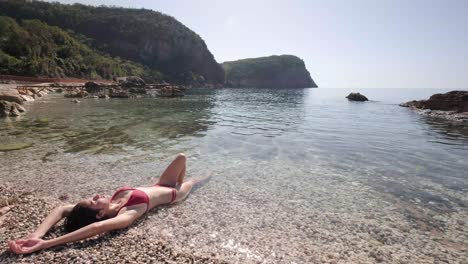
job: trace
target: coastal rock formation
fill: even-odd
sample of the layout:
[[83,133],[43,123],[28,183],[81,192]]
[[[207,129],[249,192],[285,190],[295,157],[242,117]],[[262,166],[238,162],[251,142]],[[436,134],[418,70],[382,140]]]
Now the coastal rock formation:
[[368,101],[368,98],[365,96],[359,93],[350,93],[346,98],[350,101],[359,101],[361,102]]
[[468,91],[453,91],[443,94],[435,94],[431,96],[428,100],[423,100],[417,101],[415,100],[408,102],[400,104],[400,106],[406,107],[410,107],[420,109],[440,110],[445,111],[454,111],[459,113],[464,112],[468,112]]
[[275,56],[255,58],[232,61],[221,63],[225,71],[225,85],[228,87],[237,88],[246,87],[269,88],[316,88],[317,86],[311,77],[305,66],[304,62],[300,58],[290,55],[283,55],[279,56]]
[[18,116],[22,113],[26,111],[25,110],[22,106],[15,102],[4,101],[0,101],[0,117],[14,117]]
[[86,92],[91,93],[96,93],[101,91],[101,84],[97,83],[98,82],[88,81],[90,82],[86,82],[85,85]]
[[65,94],[64,97],[69,98],[84,98],[88,96],[88,92],[84,91],[79,90],[81,91],[76,91],[69,93]]
[[134,87],[143,87],[147,84],[146,83],[142,78],[135,76],[128,76],[123,78],[122,77],[121,82],[119,79],[119,84],[123,87],[129,88]]
[[14,102],[18,104],[22,104],[24,100],[21,96],[21,94],[15,89],[3,89],[1,90],[0,91],[0,100],[12,102]]

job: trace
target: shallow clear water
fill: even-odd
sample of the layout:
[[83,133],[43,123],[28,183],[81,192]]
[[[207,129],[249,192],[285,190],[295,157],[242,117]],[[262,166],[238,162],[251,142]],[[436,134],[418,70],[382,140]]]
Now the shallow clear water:
[[[17,160],[36,160],[33,170],[50,186],[58,186],[86,195],[123,184],[142,184],[163,167],[149,164],[157,158],[166,162],[176,153],[185,152],[189,157],[189,175],[205,174],[212,170],[216,171],[212,186],[224,191],[219,193],[210,187],[193,197],[203,199],[204,195],[215,197],[219,215],[229,217],[229,212],[237,210],[240,216],[253,217],[252,224],[236,231],[244,237],[262,224],[268,225],[270,214],[256,208],[260,203],[263,208],[293,213],[283,219],[294,224],[294,217],[301,218],[325,208],[323,203],[316,204],[320,190],[333,189],[336,182],[339,194],[328,191],[319,199],[340,203],[338,197],[353,199],[353,190],[346,189],[349,184],[363,186],[370,191],[407,202],[413,202],[437,213],[466,212],[468,185],[468,124],[456,123],[424,117],[397,105],[410,100],[427,98],[431,95],[446,90],[416,89],[360,89],[371,101],[363,103],[346,101],[345,96],[352,90],[342,89],[299,89],[295,90],[243,89],[226,89],[216,90],[191,90],[183,99],[151,98],[128,100],[82,99],[79,105],[57,95],[50,95],[27,106],[29,113],[17,120],[5,120],[0,122],[0,143],[33,142],[32,148],[2,153],[2,166],[8,167],[0,176],[7,182],[17,182],[22,169],[27,174],[25,167],[6,165]],[[227,250],[236,250],[249,257],[264,258],[258,245],[239,251],[236,240],[227,240],[217,245]],[[74,169],[49,177],[53,161],[72,162]],[[86,186],[86,180],[94,182],[94,189],[81,191],[63,185]],[[72,174],[81,165],[87,176],[60,178]],[[357,213],[359,208],[334,208],[334,212],[352,210]],[[99,172],[99,176],[89,175],[90,171]],[[309,209],[309,204],[315,204],[317,208]],[[47,184],[36,183],[39,189]],[[211,223],[210,227],[216,230],[216,223]],[[238,223],[246,219],[229,220]]]

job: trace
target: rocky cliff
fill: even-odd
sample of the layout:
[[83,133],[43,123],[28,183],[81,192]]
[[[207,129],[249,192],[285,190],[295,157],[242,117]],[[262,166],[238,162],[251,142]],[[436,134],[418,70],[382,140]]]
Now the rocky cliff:
[[300,58],[290,55],[283,55],[279,56],[275,56],[255,58],[232,61],[221,63],[225,71],[225,82],[226,87],[231,87],[235,88],[244,87],[272,88],[316,88],[317,86],[311,77],[305,66],[304,62]]
[[50,25],[59,27],[77,34],[84,36],[83,41],[100,51],[110,55],[138,63],[147,67],[147,74],[156,76],[162,74],[165,80],[174,82],[191,84],[204,83],[224,83],[224,73],[222,67],[218,64],[200,36],[172,17],[151,10],[110,7],[95,7],[78,4],[68,5],[36,1],[14,0],[0,0],[0,15],[12,17],[18,21],[26,19],[37,19]]
[[468,91],[452,91],[444,94],[435,94],[431,96],[428,100],[422,100],[416,101],[416,100],[400,104],[400,106],[406,107],[410,107],[420,109],[438,110],[445,111],[453,111],[461,113],[464,112],[468,112]]

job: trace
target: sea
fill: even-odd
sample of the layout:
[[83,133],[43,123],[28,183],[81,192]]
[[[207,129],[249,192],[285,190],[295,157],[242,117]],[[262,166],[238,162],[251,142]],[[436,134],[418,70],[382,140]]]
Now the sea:
[[[468,229],[468,123],[428,117],[397,104],[407,101],[425,99],[436,93],[446,93],[449,89],[346,89],[318,88],[314,89],[190,89],[184,97],[174,98],[100,99],[84,98],[75,103],[59,94],[50,94],[26,105],[27,113],[21,117],[0,120],[0,145],[22,143],[26,148],[0,153],[0,183],[33,187],[41,195],[58,198],[66,194],[70,202],[98,193],[112,194],[113,190],[122,185],[142,186],[154,182],[175,155],[182,152],[187,155],[187,178],[213,174],[211,181],[197,188],[185,202],[150,213],[142,227],[155,232],[180,250],[210,255],[234,262],[268,263],[359,262],[386,260],[403,260],[420,262],[444,259],[461,263],[467,259]],[[350,102],[345,97],[351,92],[360,92],[370,99],[366,102]]]

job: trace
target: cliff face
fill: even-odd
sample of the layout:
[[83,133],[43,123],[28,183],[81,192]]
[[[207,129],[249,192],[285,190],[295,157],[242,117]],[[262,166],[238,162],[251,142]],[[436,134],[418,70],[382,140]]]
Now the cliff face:
[[311,77],[305,66],[304,62],[298,57],[290,55],[283,55],[279,56],[275,56],[254,58],[221,63],[225,71],[225,85],[228,87],[238,88],[245,87],[272,88],[316,88],[317,86]]
[[32,2],[21,0],[1,0],[0,5],[0,15],[9,16],[18,20],[27,19],[38,19],[50,25],[56,26],[85,36],[91,46],[114,57],[118,57],[139,63],[147,67],[149,73],[162,74],[166,80],[182,83],[224,83],[224,72],[220,65],[215,61],[213,56],[200,36],[172,17],[151,10],[108,7],[92,7],[79,4],[67,5],[56,3],[48,3],[36,1]]

